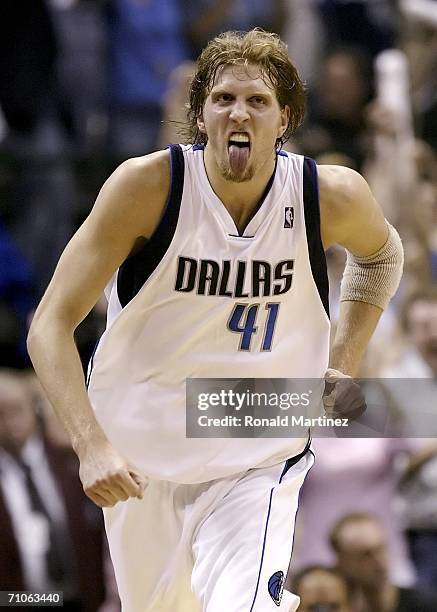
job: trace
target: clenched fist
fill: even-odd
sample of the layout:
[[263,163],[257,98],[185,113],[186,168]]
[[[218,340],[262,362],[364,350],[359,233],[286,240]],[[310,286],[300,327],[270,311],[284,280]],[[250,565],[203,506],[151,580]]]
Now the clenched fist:
[[358,418],[366,411],[366,401],[360,387],[351,376],[346,375],[337,370],[330,368],[325,372],[325,390],[323,396],[323,402],[325,411],[328,416],[348,418],[350,421]]
[[79,475],[86,495],[97,505],[101,507],[111,507],[121,501],[125,501],[130,498],[142,498],[147,484],[147,479],[143,473],[133,466],[106,440],[99,439],[88,443],[78,454],[80,465]]

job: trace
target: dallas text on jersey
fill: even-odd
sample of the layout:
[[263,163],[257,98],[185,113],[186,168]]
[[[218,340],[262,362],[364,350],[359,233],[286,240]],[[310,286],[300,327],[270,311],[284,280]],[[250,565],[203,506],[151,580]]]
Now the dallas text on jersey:
[[[196,290],[197,294],[201,295],[244,298],[249,297],[262,297],[285,294],[291,289],[294,260],[283,260],[274,265],[265,261],[253,260],[249,262],[245,261],[237,261],[236,269],[232,270],[230,259],[219,262],[209,259],[202,259],[198,260],[181,256],[178,258],[175,290],[181,292],[189,292]],[[245,291],[248,287],[246,276],[250,276],[250,291]]]

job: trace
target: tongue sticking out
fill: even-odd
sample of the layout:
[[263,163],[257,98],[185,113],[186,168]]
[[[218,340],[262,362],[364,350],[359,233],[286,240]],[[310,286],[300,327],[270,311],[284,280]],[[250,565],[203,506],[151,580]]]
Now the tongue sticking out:
[[246,168],[249,156],[250,151],[249,146],[245,146],[241,147],[234,144],[229,145],[229,160],[231,168],[233,172],[239,174],[243,173]]

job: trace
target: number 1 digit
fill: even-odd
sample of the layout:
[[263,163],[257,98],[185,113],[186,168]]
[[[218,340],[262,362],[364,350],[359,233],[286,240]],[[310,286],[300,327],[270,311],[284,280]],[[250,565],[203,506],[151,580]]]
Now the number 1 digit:
[[269,311],[264,331],[264,336],[262,346],[262,351],[270,351],[271,349],[274,332],[278,313],[280,304],[278,303],[267,303],[265,309]]

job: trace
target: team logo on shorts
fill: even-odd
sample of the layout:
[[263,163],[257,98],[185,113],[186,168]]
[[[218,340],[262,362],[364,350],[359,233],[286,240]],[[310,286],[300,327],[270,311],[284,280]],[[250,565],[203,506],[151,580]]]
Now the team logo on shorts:
[[284,214],[284,228],[288,228],[289,229],[293,228],[294,220],[294,207],[285,207]]
[[273,600],[275,604],[279,607],[282,599],[283,592],[285,579],[284,578],[284,573],[281,571],[276,571],[270,578],[268,582],[268,589],[269,593]]

